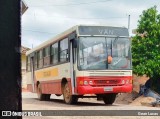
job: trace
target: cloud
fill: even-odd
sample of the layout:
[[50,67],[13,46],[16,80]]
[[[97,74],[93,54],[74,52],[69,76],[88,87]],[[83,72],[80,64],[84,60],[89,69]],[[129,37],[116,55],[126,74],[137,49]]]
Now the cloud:
[[[160,10],[159,7],[159,0],[153,0],[155,1],[147,0],[139,0],[112,0],[104,2],[100,2],[103,0],[83,0],[79,1],[73,0],[28,0],[24,1],[26,2],[29,7],[29,8],[26,13],[22,16],[22,45],[30,47],[33,45],[36,46],[43,42],[75,25],[82,24],[102,24],[110,26],[123,26],[128,27],[128,15],[131,15],[130,24],[130,32],[137,27],[137,22],[139,18],[139,16],[142,12],[144,10],[155,5],[158,5],[158,10]],[[101,1],[93,4],[75,5],[69,5],[67,4],[80,3],[84,3],[95,2],[97,1]],[[67,5],[65,6],[53,6],[55,5]],[[37,6],[42,6],[40,7],[35,7]]]

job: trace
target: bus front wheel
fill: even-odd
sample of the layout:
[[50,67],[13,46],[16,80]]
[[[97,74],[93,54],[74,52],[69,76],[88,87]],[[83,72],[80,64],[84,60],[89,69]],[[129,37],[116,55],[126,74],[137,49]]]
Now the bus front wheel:
[[73,96],[70,90],[68,82],[66,83],[65,84],[63,88],[63,92],[64,102],[68,104],[73,104],[77,103],[78,99],[78,97],[74,95]]
[[103,95],[103,99],[104,103],[109,105],[113,104],[113,103],[115,100],[117,94],[113,93],[109,94],[105,94]]

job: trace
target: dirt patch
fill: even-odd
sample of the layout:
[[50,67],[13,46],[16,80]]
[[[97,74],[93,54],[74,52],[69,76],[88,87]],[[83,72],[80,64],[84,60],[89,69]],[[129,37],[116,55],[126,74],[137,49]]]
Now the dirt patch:
[[118,94],[116,98],[115,103],[120,104],[128,104],[132,102],[132,93],[122,93]]
[[132,80],[133,78],[133,91],[139,92],[140,88],[141,83],[143,86],[149,78],[150,77],[145,76],[145,75],[140,77],[140,76],[133,75]]
[[148,103],[149,104],[156,101],[156,99],[151,97],[147,97],[141,96],[137,98],[131,103],[129,104],[131,105],[135,105],[133,106],[137,105],[135,106],[141,106],[143,102],[144,103]]
[[156,99],[151,97],[148,97],[140,96],[136,98],[134,98],[134,94],[132,93],[121,93],[123,94],[118,94],[116,99],[115,102],[115,103],[120,104],[124,104],[136,106],[152,106],[151,103],[156,101]]
[[116,99],[115,102],[119,104],[129,104],[133,102],[135,98],[136,99],[138,96],[138,95],[140,88],[140,84],[144,85],[145,83],[149,78],[145,76],[140,77],[135,75],[133,75],[133,89],[132,93],[122,93],[118,94]]
[[132,103],[132,101],[138,97],[138,93],[136,91],[132,91],[132,93],[120,93],[118,94],[116,100],[114,101],[118,104],[128,104]]

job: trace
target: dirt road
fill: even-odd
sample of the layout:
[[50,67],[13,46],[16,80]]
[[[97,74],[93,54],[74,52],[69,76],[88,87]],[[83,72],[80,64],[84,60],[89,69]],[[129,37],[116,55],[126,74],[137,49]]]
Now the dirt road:
[[[136,106],[132,105],[118,104],[114,103],[113,105],[103,105],[105,104],[101,101],[97,101],[96,99],[79,99],[78,103],[75,105],[68,105],[63,102],[63,98],[62,96],[58,97],[53,95],[51,96],[51,100],[47,101],[40,101],[37,99],[37,95],[29,92],[23,92],[22,95],[23,99],[22,102],[22,106],[23,110],[83,110],[81,111],[86,110],[157,110],[160,111],[160,108],[154,107]],[[139,116],[115,116],[112,115],[112,116],[75,116],[67,116],[43,117],[32,117],[34,119],[42,119],[61,118],[70,119],[70,118],[74,119],[85,118],[90,119],[94,118],[99,119],[107,119],[105,118],[115,119],[119,118],[124,119],[143,119],[144,117],[143,115]],[[153,117],[146,116],[145,119],[149,119],[153,118]],[[159,119],[160,114],[159,116],[154,116],[154,118],[155,119]],[[30,119],[31,117],[26,117],[23,119]],[[127,115],[127,111],[126,112],[126,115]],[[121,112],[124,113],[124,112],[125,111]]]

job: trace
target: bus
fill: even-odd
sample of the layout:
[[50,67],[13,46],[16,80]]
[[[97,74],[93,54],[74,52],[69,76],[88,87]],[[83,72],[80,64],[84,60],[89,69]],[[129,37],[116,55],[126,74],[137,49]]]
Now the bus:
[[32,49],[26,53],[27,59],[27,74],[26,72],[27,80],[27,89],[32,92],[37,93],[39,100],[49,100],[52,93],[59,97],[63,94],[64,102],[68,104],[76,104],[79,98],[94,98],[101,99],[106,104],[110,104],[114,103],[118,93],[130,93],[132,90],[132,75],[131,46],[131,42],[129,36],[128,29],[124,27],[101,26],[82,25],[78,25],[71,28],[51,39]]

